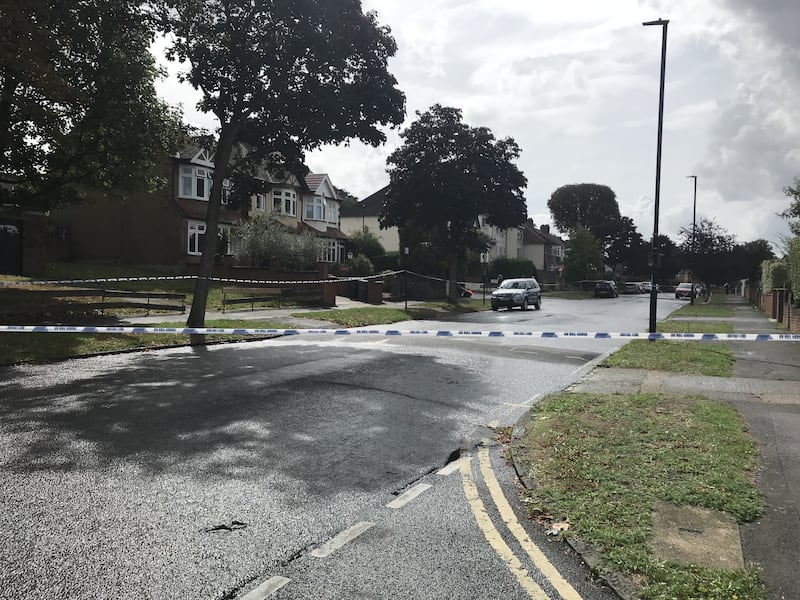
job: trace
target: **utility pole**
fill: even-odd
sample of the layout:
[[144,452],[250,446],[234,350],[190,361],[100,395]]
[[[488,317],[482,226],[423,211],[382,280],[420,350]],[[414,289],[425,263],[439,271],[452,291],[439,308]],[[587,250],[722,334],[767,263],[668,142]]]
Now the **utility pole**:
[[696,263],[697,260],[696,255],[696,248],[695,244],[696,234],[696,210],[697,188],[697,175],[690,175],[686,178],[693,178],[694,182],[693,207],[693,222],[691,244],[692,255],[691,284],[690,304],[694,306],[695,294],[695,286],[694,282]]
[[651,246],[652,252],[650,305],[649,324],[649,333],[656,333],[657,291],[657,287],[655,279],[655,271],[657,264],[656,245],[658,233],[660,194],[661,164],[664,98],[666,53],[668,20],[660,20],[644,22],[642,26],[662,26],[662,40],[659,101],[657,143],[654,219],[654,223]]

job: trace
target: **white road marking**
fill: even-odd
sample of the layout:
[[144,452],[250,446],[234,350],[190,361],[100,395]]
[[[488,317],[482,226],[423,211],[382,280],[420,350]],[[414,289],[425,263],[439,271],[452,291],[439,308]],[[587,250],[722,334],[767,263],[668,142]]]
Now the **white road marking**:
[[437,475],[444,476],[448,476],[454,473],[460,469],[460,464],[463,459],[464,458],[460,458],[450,463],[443,468],[437,472]]
[[372,522],[365,521],[357,523],[351,527],[341,532],[331,539],[321,545],[310,552],[311,555],[320,558],[324,558],[330,555],[375,525],[376,524]]
[[391,502],[386,505],[387,508],[398,509],[410,502],[428,489],[432,487],[430,484],[424,483],[419,483],[408,490]]
[[275,576],[263,582],[263,583],[243,597],[242,600],[264,600],[279,590],[291,581],[290,579],[280,576]]

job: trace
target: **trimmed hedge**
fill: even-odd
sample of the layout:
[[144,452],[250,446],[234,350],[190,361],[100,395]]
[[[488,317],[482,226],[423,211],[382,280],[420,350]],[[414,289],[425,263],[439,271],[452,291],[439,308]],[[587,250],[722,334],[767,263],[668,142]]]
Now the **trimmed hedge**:
[[764,293],[768,293],[775,289],[786,288],[788,281],[788,269],[786,263],[782,260],[766,260],[761,263],[761,270],[762,274],[761,281],[761,288]]

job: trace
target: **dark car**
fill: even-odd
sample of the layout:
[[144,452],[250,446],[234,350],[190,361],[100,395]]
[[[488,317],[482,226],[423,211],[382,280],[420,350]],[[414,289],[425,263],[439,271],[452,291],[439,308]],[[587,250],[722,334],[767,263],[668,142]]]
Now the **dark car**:
[[617,288],[615,282],[610,280],[608,281],[601,281],[596,283],[594,289],[594,297],[598,298],[602,297],[613,298],[618,296]]
[[497,311],[501,306],[510,309],[518,305],[523,310],[527,310],[529,305],[533,305],[536,310],[540,310],[542,298],[541,289],[535,278],[522,278],[518,279],[505,279],[496,290],[491,293],[491,304],[492,310]]
[[637,282],[626,282],[622,284],[622,294],[637,294],[641,293],[641,285]]

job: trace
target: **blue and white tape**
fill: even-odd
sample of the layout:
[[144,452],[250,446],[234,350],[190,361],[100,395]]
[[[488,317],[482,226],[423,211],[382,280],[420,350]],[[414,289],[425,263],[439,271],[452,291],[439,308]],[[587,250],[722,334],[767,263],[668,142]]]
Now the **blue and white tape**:
[[800,342],[800,334],[766,333],[732,333],[728,334],[706,333],[589,332],[549,331],[455,330],[412,330],[356,328],[350,329],[303,329],[281,328],[224,328],[105,326],[29,325],[0,325],[0,333],[67,333],[90,334],[147,334],[252,335],[262,336],[267,335],[281,336],[300,335],[363,336],[450,337],[458,338],[493,337],[521,337],[543,339],[637,339],[691,341],[777,341]]

